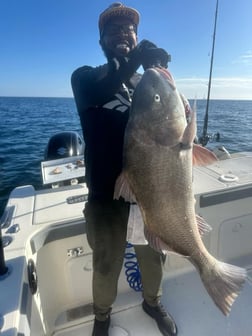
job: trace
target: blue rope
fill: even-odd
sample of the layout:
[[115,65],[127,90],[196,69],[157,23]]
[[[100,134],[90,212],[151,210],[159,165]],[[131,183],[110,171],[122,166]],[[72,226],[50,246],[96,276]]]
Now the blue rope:
[[130,288],[138,292],[143,290],[142,289],[141,274],[139,269],[139,265],[136,258],[136,254],[133,251],[133,245],[129,243],[127,243],[126,249],[130,249],[130,252],[126,250],[125,255],[125,260],[126,260],[124,264],[125,269],[125,273],[127,281],[129,284]]

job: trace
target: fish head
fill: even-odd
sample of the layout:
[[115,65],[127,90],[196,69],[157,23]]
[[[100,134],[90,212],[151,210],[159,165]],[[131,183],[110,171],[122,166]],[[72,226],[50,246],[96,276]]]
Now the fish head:
[[168,70],[159,68],[150,68],[145,71],[139,83],[136,88],[133,96],[132,105],[129,118],[133,120],[135,126],[145,134],[149,141],[153,141],[162,145],[173,146],[179,142],[183,134],[186,124],[185,111],[183,103],[172,76]]

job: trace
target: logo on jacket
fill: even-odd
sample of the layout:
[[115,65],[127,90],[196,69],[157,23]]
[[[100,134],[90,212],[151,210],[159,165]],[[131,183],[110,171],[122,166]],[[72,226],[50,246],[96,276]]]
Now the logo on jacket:
[[131,99],[133,92],[133,90],[128,90],[128,88],[124,84],[122,85],[123,91],[120,93],[115,94],[114,99],[107,103],[102,106],[105,108],[115,110],[122,112],[125,112],[131,105]]

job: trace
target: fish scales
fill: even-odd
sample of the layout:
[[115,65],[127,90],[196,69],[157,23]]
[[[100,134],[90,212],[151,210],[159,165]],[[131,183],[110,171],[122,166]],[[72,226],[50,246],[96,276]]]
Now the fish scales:
[[[190,242],[197,240],[201,241],[196,224],[191,221],[195,219],[194,211],[194,199],[192,196],[192,183],[188,183],[185,188],[186,181],[190,181],[192,177],[189,170],[185,171],[182,180],[178,174],[180,160],[173,160],[169,162],[168,158],[172,156],[166,148],[156,148],[152,155],[152,160],[149,162],[143,158],[148,157],[150,148],[140,145],[138,149],[135,144],[134,151],[135,155],[131,158],[128,155],[127,165],[129,168],[128,173],[131,177],[132,189],[137,198],[137,202],[140,206],[145,218],[145,222],[150,231],[154,231],[158,236],[162,237],[164,242],[179,253],[188,256],[193,253],[194,244],[185,244],[186,249],[180,243],[181,238]],[[146,164],[141,165],[137,164],[138,159]],[[169,183],[171,179],[174,183]],[[175,154],[180,155],[179,151]]]
[[193,156],[196,162],[209,163],[216,159],[213,154],[201,147],[193,145],[196,129],[195,116],[193,112],[191,119],[187,124],[182,100],[176,88],[174,80],[167,70],[157,69],[149,69],[145,72],[134,93],[129,119],[125,133],[123,163],[123,171],[116,184],[115,191],[115,198],[122,196],[127,200],[132,201],[128,195],[132,194],[140,207],[145,227],[146,238],[151,246],[159,251],[170,250],[188,258],[199,272],[202,281],[207,291],[215,303],[224,314],[228,315],[235,299],[241,290],[246,278],[246,270],[239,267],[224,263],[219,261],[208,252],[201,238],[198,223],[203,221],[196,218],[192,178],[192,168]]

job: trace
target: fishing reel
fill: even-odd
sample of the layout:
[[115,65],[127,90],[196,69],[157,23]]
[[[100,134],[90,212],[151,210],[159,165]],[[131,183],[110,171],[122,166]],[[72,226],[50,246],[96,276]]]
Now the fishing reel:
[[220,140],[220,133],[218,132],[211,134],[205,134],[200,137],[199,137],[198,141],[201,145],[205,147],[206,146],[208,142],[219,142]]

